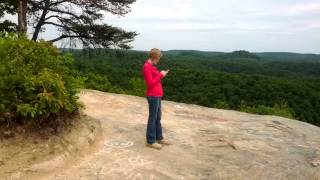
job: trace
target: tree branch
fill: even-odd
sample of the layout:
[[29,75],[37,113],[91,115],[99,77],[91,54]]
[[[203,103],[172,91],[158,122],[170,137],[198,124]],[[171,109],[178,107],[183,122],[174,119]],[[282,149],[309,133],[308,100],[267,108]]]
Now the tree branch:
[[82,36],[76,35],[61,35],[61,36],[54,39],[48,41],[48,42],[52,42],[52,43],[60,40],[66,38],[78,38]]
[[62,1],[57,1],[52,3],[49,5],[50,7],[55,6],[59,4],[65,3],[66,2],[70,2],[70,0],[60,0]]
[[65,11],[57,9],[51,8],[47,8],[47,10],[58,13],[65,14],[72,16],[76,18],[79,18],[79,16],[74,13],[68,12],[70,11]]
[[66,26],[63,26],[63,25],[52,22],[44,22],[43,25],[48,24],[49,25],[53,25],[59,27],[66,28]]
[[50,19],[53,18],[59,18],[61,16],[55,15],[50,15],[52,16],[47,16],[49,17],[45,18],[45,21]]

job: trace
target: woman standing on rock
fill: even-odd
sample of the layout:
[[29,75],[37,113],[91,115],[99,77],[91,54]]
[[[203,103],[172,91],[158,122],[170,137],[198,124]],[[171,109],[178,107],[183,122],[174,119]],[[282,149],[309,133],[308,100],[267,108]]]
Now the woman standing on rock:
[[161,149],[163,145],[171,145],[168,141],[164,139],[162,134],[161,119],[161,101],[163,94],[163,90],[162,86],[161,81],[167,74],[169,70],[159,72],[155,66],[159,61],[162,55],[161,51],[156,48],[152,48],[149,54],[149,59],[144,62],[143,69],[143,74],[145,83],[147,88],[146,91],[146,97],[148,102],[149,108],[149,114],[147,126],[146,137],[146,145],[153,148],[157,149]]

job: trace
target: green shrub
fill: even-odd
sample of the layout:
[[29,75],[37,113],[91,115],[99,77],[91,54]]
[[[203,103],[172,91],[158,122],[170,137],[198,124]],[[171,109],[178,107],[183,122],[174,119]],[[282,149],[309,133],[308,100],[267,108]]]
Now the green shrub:
[[276,104],[272,107],[267,106],[263,105],[259,105],[252,107],[243,104],[240,106],[240,110],[246,112],[259,114],[268,115],[275,115],[283,117],[292,118],[293,120],[294,116],[294,111],[284,102],[280,102],[282,103]]
[[[0,38],[0,120],[6,119],[9,121],[20,118],[34,121],[48,119],[48,117],[64,112],[71,113],[83,106],[77,101],[78,97],[76,95],[83,84],[83,80],[72,68],[73,59],[70,54],[61,55],[58,49],[45,41],[35,42],[25,38],[9,37]],[[5,117],[11,116],[9,120]]]
[[111,88],[112,90],[112,86],[111,84],[106,76],[95,73],[89,72],[91,73],[83,73],[83,75],[85,78],[85,87],[88,89],[93,89],[102,91],[106,91],[106,92],[110,91]]
[[131,79],[130,77],[129,83],[131,87],[131,88],[128,93],[129,94],[138,96],[143,97],[145,96],[145,92],[146,86],[144,80],[142,78],[132,77]]
[[213,107],[223,109],[229,109],[230,108],[227,102],[226,102],[222,100],[216,100],[216,102],[213,106]]

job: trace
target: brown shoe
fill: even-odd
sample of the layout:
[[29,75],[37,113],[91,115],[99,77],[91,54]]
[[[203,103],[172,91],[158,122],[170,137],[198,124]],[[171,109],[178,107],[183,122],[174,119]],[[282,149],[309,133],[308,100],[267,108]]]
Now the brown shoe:
[[155,149],[161,149],[162,147],[162,145],[156,142],[155,143],[151,143],[153,144],[146,143],[147,146]]
[[163,140],[158,140],[156,141],[160,144],[167,145],[171,145],[171,143],[167,140],[161,139]]

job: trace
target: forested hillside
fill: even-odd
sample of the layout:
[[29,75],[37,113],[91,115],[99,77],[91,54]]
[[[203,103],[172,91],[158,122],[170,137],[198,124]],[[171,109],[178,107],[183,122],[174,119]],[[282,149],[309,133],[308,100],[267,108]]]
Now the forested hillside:
[[[269,114],[292,118],[311,123],[320,126],[320,55],[284,53],[251,53],[244,51],[237,51],[230,53],[172,50],[174,51],[166,51],[158,66],[158,69],[171,69],[168,75],[163,81],[164,91],[164,95],[163,99],[168,100],[203,105],[203,106],[237,110],[261,114]],[[142,65],[147,58],[147,52],[114,50],[76,50],[64,49],[62,50],[74,53],[75,62],[75,66],[86,79],[86,88],[90,88],[104,91],[144,96],[145,87],[141,72]]]

